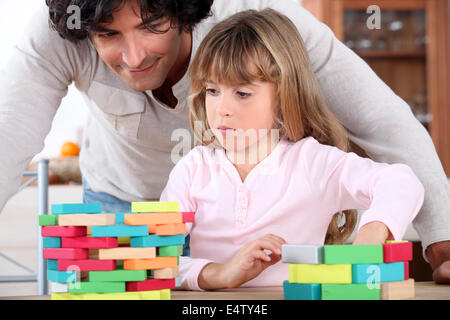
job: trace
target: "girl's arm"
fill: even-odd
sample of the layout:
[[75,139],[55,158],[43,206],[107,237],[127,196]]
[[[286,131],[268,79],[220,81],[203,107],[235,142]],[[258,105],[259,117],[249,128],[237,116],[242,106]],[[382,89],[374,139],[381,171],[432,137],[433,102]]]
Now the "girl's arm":
[[377,163],[369,159],[360,157],[353,153],[346,153],[334,147],[319,144],[316,140],[310,139],[304,146],[303,152],[304,156],[305,171],[309,177],[311,188],[317,190],[318,201],[324,206],[323,210],[331,209],[332,214],[343,210],[352,209],[366,210],[361,217],[355,242],[359,244],[382,243],[389,238],[401,240],[408,226],[417,214],[423,204],[424,194],[424,189],[421,183],[410,168],[403,164],[393,164]]

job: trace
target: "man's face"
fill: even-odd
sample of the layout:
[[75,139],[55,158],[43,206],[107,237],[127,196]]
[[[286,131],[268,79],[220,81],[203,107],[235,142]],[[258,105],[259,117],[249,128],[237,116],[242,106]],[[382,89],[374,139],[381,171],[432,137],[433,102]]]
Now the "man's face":
[[[102,60],[132,89],[140,92],[157,89],[161,87],[170,73],[173,73],[172,67],[176,66],[179,56],[183,33],[179,33],[179,28],[171,28],[166,33],[158,34],[150,32],[142,23],[139,5],[134,1],[126,1],[122,9],[114,13],[112,23],[99,25],[100,30],[91,33],[91,40]],[[160,24],[159,30],[167,30],[170,25],[170,19],[163,19],[151,23]]]

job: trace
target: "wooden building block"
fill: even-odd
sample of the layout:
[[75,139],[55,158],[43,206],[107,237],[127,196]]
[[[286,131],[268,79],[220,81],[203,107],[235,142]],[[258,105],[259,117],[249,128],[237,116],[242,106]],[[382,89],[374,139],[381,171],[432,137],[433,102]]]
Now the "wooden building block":
[[89,272],[89,277],[90,281],[97,282],[116,282],[139,281],[143,281],[147,279],[147,270],[115,270],[113,271],[93,271]]
[[321,292],[322,300],[380,300],[380,289],[375,288],[371,288],[365,284],[323,284]]
[[47,270],[47,280],[50,281],[60,283],[70,283],[75,282],[80,278],[79,273],[77,275],[77,271],[65,271]]
[[42,215],[39,215],[39,225],[42,226],[54,226],[58,225],[58,215],[51,215],[46,214]]
[[67,293],[68,291],[68,284],[66,283],[64,283],[50,282],[50,292],[53,293]]
[[72,269],[72,271],[74,267],[82,271],[111,271],[116,269],[116,265],[114,260],[96,260],[92,259],[82,260],[64,260],[60,259],[58,262],[58,271],[64,271]]
[[88,236],[92,236],[92,226],[86,226],[87,234]]
[[125,292],[126,290],[125,282],[79,282],[77,284],[79,288],[73,288],[69,287],[69,293],[73,294],[94,293],[108,293]]
[[168,236],[161,236],[153,235],[142,237],[132,237],[130,242],[131,247],[155,247],[168,246],[185,245],[185,234],[180,235]]
[[352,265],[352,271],[353,283],[381,282],[402,281],[405,277],[405,267],[403,262],[398,262],[396,263],[368,264],[356,264]]
[[124,270],[150,270],[155,269],[172,268],[178,266],[178,261],[177,257],[158,257],[151,259],[142,259],[124,260]]
[[43,251],[43,258],[46,259],[54,259],[58,260],[63,259],[71,260],[82,259],[89,259],[89,250],[87,249],[73,248],[44,248]]
[[48,259],[50,260],[45,260],[47,263],[47,270],[52,270],[57,271],[58,269],[58,260],[54,259]]
[[163,236],[185,234],[186,230],[186,227],[184,223],[179,223],[181,224],[170,224],[160,225],[156,225],[156,235]]
[[131,239],[130,237],[117,237],[118,243],[120,245],[128,244],[129,246]]
[[127,237],[144,236],[148,235],[148,226],[141,226],[119,225],[114,225],[110,226],[92,226],[92,237]]
[[179,269],[178,267],[174,267],[172,268],[166,268],[154,270],[151,271],[152,277],[155,279],[171,279],[176,278],[179,274]]
[[158,256],[181,256],[183,252],[183,246],[181,245],[177,245],[179,246],[167,246],[159,247],[158,250]]
[[75,204],[53,204],[51,208],[52,214],[80,214],[78,213],[94,214],[101,213],[101,204],[99,203],[79,203]]
[[193,223],[195,219],[195,212],[182,212],[183,218],[183,223]]
[[62,238],[62,247],[65,248],[118,248],[118,242],[117,238],[111,237],[74,237],[72,238]]
[[386,240],[385,243],[403,243],[408,242],[407,240]]
[[177,202],[133,202],[132,205],[132,212],[139,213],[161,212],[178,212],[179,210],[179,203]]
[[52,293],[51,298],[53,300],[170,300],[170,289],[165,289],[163,290],[158,290],[139,292],[132,292],[110,293],[89,293],[81,294],[59,293]]
[[156,231],[157,225],[148,225],[148,230],[149,234],[156,234]]
[[380,288],[381,300],[403,300],[414,299],[415,295],[415,286],[414,279],[410,279],[403,281],[391,282],[381,283]]
[[99,250],[99,260],[116,260],[137,259],[151,259],[156,257],[156,248],[153,247],[149,248],[144,248],[122,247],[124,248],[102,249]]
[[383,244],[383,255],[384,263],[402,262],[407,261],[411,261],[413,258],[413,249],[412,242],[400,242],[398,243],[387,243]]
[[309,284],[289,283],[287,280],[283,282],[284,300],[321,300],[321,284]]
[[115,214],[71,214],[69,215],[60,215],[58,223],[60,226],[106,226],[115,225]]
[[311,245],[289,244],[282,244],[282,263],[303,264],[324,264],[324,247],[321,245]]
[[154,290],[171,289],[175,288],[175,279],[148,279],[143,281],[129,282],[126,283],[126,290],[127,292],[134,291],[147,291]]
[[403,279],[408,280],[409,278],[409,262],[404,262],[405,278]]
[[86,236],[86,227],[82,226],[45,226],[41,228],[41,233],[42,237],[79,237]]
[[346,265],[328,265],[322,264],[318,265],[300,264],[289,264],[289,283],[315,283],[319,284],[330,283],[347,284],[352,283],[352,267],[350,264]]
[[125,224],[125,215],[128,214],[134,214],[131,212],[125,212],[123,213],[114,213],[114,214],[116,217],[115,223],[118,224]]
[[154,225],[171,224],[175,224],[182,223],[182,214],[177,212],[170,212],[166,213],[149,213],[131,214],[125,215],[125,225]]
[[372,264],[383,263],[383,245],[324,245],[324,264]]
[[61,248],[61,238],[59,237],[43,237],[43,248]]

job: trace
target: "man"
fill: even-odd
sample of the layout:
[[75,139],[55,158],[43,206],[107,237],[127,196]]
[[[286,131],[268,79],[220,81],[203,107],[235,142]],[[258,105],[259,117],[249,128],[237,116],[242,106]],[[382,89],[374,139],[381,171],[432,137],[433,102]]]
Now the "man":
[[[291,18],[298,28],[306,44],[312,65],[331,110],[346,128],[352,141],[361,147],[376,161],[392,163],[401,162],[410,165],[425,186],[426,195],[423,208],[414,222],[425,249],[424,256],[430,261],[435,282],[450,282],[450,220],[446,177],[429,136],[423,127],[414,118],[407,104],[394,94],[371,70],[367,65],[334,37],[333,33],[295,2],[290,0],[215,0],[169,0],[165,1],[125,0],[96,1],[92,0],[47,0],[47,5],[37,14],[4,71],[0,75],[0,146],[3,151],[0,156],[0,209],[18,188],[22,172],[33,156],[41,150],[55,113],[70,84],[74,82],[82,94],[90,111],[80,158],[80,165],[85,181],[85,202],[100,201],[105,211],[128,211],[130,201],[158,200],[173,165],[170,153],[178,142],[170,139],[174,130],[182,128],[190,131],[187,101],[189,87],[186,72],[201,40],[216,23],[234,13],[248,9],[274,8]],[[70,11],[72,4],[81,10],[79,29],[70,24],[76,11]],[[49,14],[54,30],[48,27]]]

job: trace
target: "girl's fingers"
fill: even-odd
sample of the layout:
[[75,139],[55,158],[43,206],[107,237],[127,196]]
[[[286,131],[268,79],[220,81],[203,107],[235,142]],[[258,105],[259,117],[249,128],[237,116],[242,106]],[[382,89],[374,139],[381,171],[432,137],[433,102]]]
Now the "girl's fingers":
[[284,239],[278,236],[271,234],[269,234],[264,237],[265,238],[271,239],[276,241],[281,244],[280,245],[288,243],[284,240]]
[[281,245],[280,243],[272,239],[262,238],[258,240],[255,243],[256,248],[261,250],[262,249],[270,250],[272,252],[278,255],[282,254],[281,253]]
[[253,259],[257,259],[262,260],[267,262],[271,261],[271,259],[268,254],[267,254],[262,250],[253,250],[250,255]]

